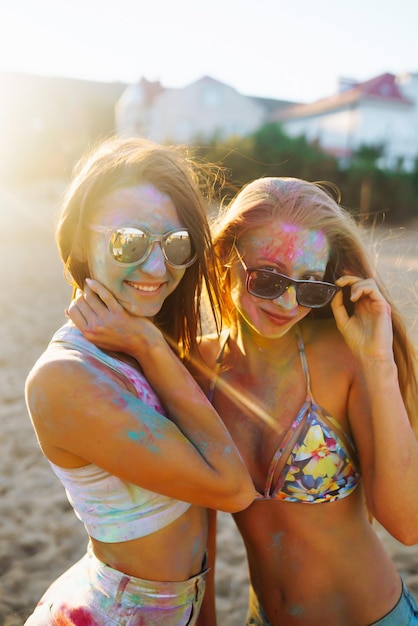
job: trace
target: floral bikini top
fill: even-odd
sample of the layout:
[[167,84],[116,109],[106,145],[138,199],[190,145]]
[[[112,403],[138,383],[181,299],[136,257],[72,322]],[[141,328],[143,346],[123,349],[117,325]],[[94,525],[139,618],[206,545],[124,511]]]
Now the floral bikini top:
[[[263,494],[258,494],[257,499],[270,499],[314,504],[329,502],[344,498],[354,491],[360,480],[359,463],[352,439],[335,419],[327,414],[315,401],[311,393],[309,371],[302,336],[297,327],[298,348],[307,386],[307,394],[305,402],[291,426],[284,436],[271,461]],[[216,374],[219,373],[227,338],[221,349],[216,362]],[[209,391],[209,397],[211,400],[216,383],[215,378]],[[278,477],[273,484],[274,476]]]

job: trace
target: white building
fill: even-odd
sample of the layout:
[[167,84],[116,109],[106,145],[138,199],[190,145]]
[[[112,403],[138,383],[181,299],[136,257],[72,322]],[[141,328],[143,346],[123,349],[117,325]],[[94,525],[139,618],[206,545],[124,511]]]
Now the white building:
[[324,149],[344,162],[349,162],[354,152],[362,145],[383,147],[383,156],[379,164],[390,169],[401,167],[408,171],[414,168],[418,153],[418,74],[408,74],[397,77],[392,74],[386,73],[361,83],[350,80],[341,80],[338,93],[313,103],[302,104],[245,96],[229,86],[206,76],[182,88],[172,89],[163,88],[159,82],[150,82],[143,78],[139,83],[127,87],[116,106],[116,127],[119,134],[140,134],[157,142],[184,143],[209,140],[215,137],[221,140],[234,136],[244,137],[252,133],[267,122],[278,121],[290,136],[305,136],[309,142],[316,142]]
[[418,75],[414,74],[399,78],[387,73],[362,83],[345,83],[343,88],[337,94],[313,103],[293,106],[272,113],[269,119],[281,122],[286,133],[294,137],[303,135],[310,141],[319,143],[325,150],[343,160],[349,160],[352,155],[361,145],[376,146],[382,145],[384,149],[381,165],[391,169],[400,166],[407,170],[413,169],[418,153]]
[[150,127],[154,101],[164,90],[160,83],[147,81],[144,77],[139,82],[128,86],[124,91],[115,106],[115,117],[117,133],[121,135],[142,134],[146,136]]
[[232,136],[246,136],[261,126],[265,120],[265,109],[256,101],[239,93],[233,88],[209,77],[204,77],[183,88],[171,89],[163,89],[160,84],[150,83],[143,79],[136,85],[128,87],[117,104],[116,113],[117,130],[119,134],[137,132],[157,142],[184,143],[191,142],[197,139],[210,139],[214,137],[225,139]]

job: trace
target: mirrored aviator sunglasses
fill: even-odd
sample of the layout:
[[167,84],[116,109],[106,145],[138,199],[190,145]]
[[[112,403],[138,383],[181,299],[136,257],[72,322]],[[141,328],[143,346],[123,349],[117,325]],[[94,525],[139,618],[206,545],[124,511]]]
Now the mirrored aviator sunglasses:
[[264,270],[244,267],[247,273],[247,279],[246,286],[247,290],[250,294],[260,298],[273,300],[279,297],[292,285],[295,289],[297,303],[301,306],[312,308],[320,308],[328,304],[340,289],[336,284],[319,281],[309,281],[293,279],[272,270]]
[[197,254],[187,229],[177,229],[169,231],[163,235],[154,234],[143,228],[124,226],[117,229],[93,224],[88,224],[88,228],[92,231],[109,235],[109,252],[112,260],[119,264],[127,266],[136,266],[146,261],[151,252],[154,243],[159,242],[164,258],[168,265],[176,269],[183,269],[192,265],[197,260]]

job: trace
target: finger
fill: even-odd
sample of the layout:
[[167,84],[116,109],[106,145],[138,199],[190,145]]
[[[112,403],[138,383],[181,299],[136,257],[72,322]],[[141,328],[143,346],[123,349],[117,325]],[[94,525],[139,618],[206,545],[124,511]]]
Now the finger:
[[353,302],[358,302],[360,299],[368,297],[372,300],[378,301],[383,299],[381,295],[376,286],[371,284],[365,283],[353,285],[351,292],[350,299]]
[[348,321],[349,317],[348,313],[344,304],[343,296],[343,292],[341,290],[336,293],[330,304],[336,323],[338,329],[342,329]]
[[367,296],[376,301],[384,299],[375,281],[371,278],[363,279],[358,277],[347,275],[339,278],[336,282],[336,284],[341,287],[351,286],[350,295],[350,299],[353,303],[359,301],[362,297]]
[[83,298],[84,295],[82,290],[78,288],[77,288],[72,298],[72,299],[71,303],[75,302],[76,303],[80,302]]
[[84,330],[88,328],[88,322],[86,318],[83,314],[78,304],[73,300],[68,308],[66,312],[67,317],[72,320],[72,321],[80,330]]
[[351,294],[350,298],[353,303],[360,303],[369,304],[374,307],[377,306],[385,308],[389,306],[386,300],[373,280],[369,279],[370,280],[362,281],[353,285],[351,289]]
[[[85,319],[86,327],[89,327],[97,323],[97,319],[100,317],[97,305],[95,307],[92,301],[93,297],[98,298],[92,292],[90,299],[85,291],[79,296],[71,302],[70,308],[74,307],[78,309],[78,310]],[[102,312],[107,311],[106,307],[102,303]]]
[[121,307],[120,305],[113,295],[110,290],[106,288],[103,284],[97,281],[87,277],[86,282],[88,286],[98,297],[101,301],[109,310],[113,312],[117,312]]
[[109,312],[109,308],[106,304],[95,291],[86,284],[83,295],[83,301],[88,304],[94,314],[98,317],[102,317]]
[[338,278],[335,282],[338,286],[342,288],[342,287],[351,286],[364,280],[367,280],[360,277],[352,275],[342,275],[342,276]]

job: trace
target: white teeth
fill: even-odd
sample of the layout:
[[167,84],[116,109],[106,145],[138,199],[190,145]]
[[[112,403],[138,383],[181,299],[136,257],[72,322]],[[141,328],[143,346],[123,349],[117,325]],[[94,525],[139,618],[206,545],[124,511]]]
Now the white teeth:
[[159,290],[160,286],[160,285],[157,286],[141,285],[134,283],[128,282],[129,285],[135,289],[140,291],[149,292],[155,292]]

